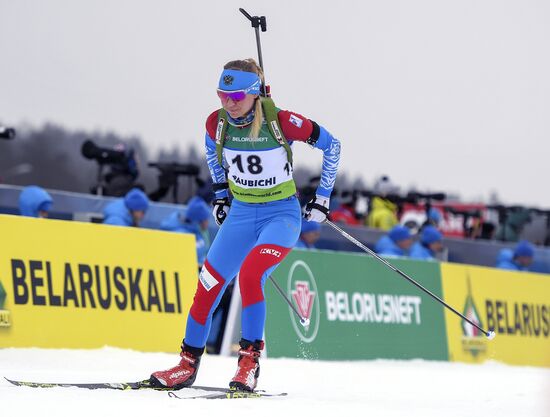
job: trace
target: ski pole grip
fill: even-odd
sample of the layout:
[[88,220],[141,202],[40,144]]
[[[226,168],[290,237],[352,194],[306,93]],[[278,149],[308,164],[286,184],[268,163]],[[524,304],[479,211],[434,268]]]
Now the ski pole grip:
[[266,17],[264,16],[259,17],[257,16],[252,16],[242,8],[239,8],[239,10],[244,16],[250,20],[252,27],[256,29],[261,28],[262,32],[266,32],[267,28],[266,27]]

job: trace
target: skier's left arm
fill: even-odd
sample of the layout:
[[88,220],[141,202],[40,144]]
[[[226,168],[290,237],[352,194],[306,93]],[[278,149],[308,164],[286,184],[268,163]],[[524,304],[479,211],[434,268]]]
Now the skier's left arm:
[[336,177],[340,158],[340,153],[341,145],[339,140],[333,136],[323,127],[313,122],[318,130],[314,129],[314,132],[310,142],[314,147],[323,151],[323,159],[321,177],[320,183],[317,189],[317,194],[326,198],[330,198],[331,193],[334,187]]
[[321,222],[325,220],[328,213],[329,201],[331,193],[334,187],[336,177],[339,163],[341,146],[340,141],[324,128],[315,122],[300,115],[289,111],[280,111],[278,114],[279,122],[286,138],[290,141],[299,141],[307,143],[323,152],[323,159],[320,183],[316,192],[316,196],[306,207],[306,220]]

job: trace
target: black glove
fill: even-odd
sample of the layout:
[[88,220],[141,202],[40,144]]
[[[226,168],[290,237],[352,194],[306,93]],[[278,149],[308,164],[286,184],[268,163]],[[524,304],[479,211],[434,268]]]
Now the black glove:
[[221,226],[225,220],[229,212],[230,206],[229,200],[226,196],[225,198],[217,199],[213,201],[213,214],[215,221],[218,226]]
[[312,221],[320,223],[324,222],[326,220],[329,213],[329,198],[317,195],[311,201],[307,203],[305,209],[304,218],[308,221]]

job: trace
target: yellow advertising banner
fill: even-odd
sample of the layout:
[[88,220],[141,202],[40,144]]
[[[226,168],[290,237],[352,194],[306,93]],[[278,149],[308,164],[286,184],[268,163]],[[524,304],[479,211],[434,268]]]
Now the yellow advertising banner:
[[0,347],[95,348],[107,345],[146,351],[178,351],[185,329],[186,318],[197,284],[198,274],[194,235],[169,232],[97,224],[0,215]]
[[486,330],[495,330],[496,336],[493,340],[489,340],[477,329],[447,310],[445,314],[449,351],[449,360],[475,363],[490,360],[494,360],[516,365],[525,365],[550,367],[550,275],[505,271],[491,268],[452,264],[441,264],[444,300]]

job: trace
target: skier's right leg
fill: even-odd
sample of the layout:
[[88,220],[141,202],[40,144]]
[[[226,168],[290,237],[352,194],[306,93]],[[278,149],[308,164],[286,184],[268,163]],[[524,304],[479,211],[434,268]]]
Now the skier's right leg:
[[150,379],[152,386],[168,387],[177,389],[192,385],[195,379],[201,356],[204,350],[210,329],[212,315],[229,283],[236,276],[243,261],[255,243],[256,239],[254,223],[248,210],[240,210],[233,206],[231,211],[216,236],[209,251],[204,265],[200,274],[194,300],[188,315],[185,337],[183,342],[180,362],[177,366],[164,371],[159,371],[152,374]]
[[190,386],[194,383],[208,336],[213,314],[231,278],[227,280],[213,268],[207,258],[201,270],[198,284],[193,303],[190,310],[187,321],[186,334],[181,346],[180,361],[178,365],[167,370],[154,372],[150,378],[150,384],[156,387],[179,389]]

